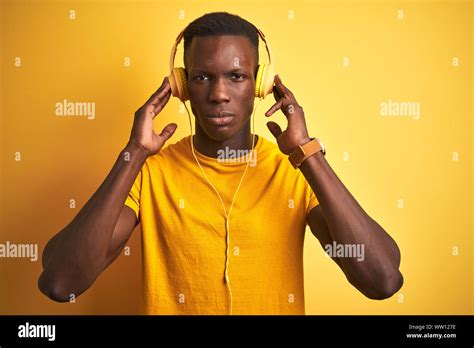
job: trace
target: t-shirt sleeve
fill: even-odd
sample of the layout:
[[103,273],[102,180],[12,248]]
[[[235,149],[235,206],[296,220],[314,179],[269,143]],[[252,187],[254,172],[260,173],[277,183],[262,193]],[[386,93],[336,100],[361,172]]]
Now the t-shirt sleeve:
[[138,220],[139,218],[140,201],[140,197],[142,182],[142,173],[143,169],[141,169],[136,178],[126,199],[124,204],[134,210],[136,216]]

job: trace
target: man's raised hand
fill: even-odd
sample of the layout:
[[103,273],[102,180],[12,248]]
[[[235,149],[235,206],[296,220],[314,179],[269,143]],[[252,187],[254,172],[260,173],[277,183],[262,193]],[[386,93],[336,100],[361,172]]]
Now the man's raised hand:
[[160,134],[157,134],[153,129],[153,120],[163,109],[167,103],[171,95],[171,88],[167,77],[165,77],[161,85],[155,93],[150,97],[146,103],[135,112],[134,121],[129,142],[139,147],[147,156],[151,156],[157,154],[166,142],[173,134],[177,128],[177,124],[171,123],[164,127]]

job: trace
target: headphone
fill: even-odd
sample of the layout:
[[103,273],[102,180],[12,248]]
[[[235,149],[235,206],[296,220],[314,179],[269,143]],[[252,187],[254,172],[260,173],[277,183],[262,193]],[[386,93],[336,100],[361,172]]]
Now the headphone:
[[[190,114],[185,102],[190,99],[187,93],[187,78],[184,68],[180,67],[174,67],[174,61],[178,45],[183,38],[184,30],[182,30],[176,39],[172,48],[169,62],[170,68],[170,74],[168,77],[171,89],[172,95],[180,100],[184,106],[187,112],[191,131],[191,151],[195,160],[199,167],[203,176],[209,185],[216,193],[220,201],[223,208],[225,218],[226,238],[226,254],[224,276],[224,281],[228,290],[229,296],[229,313],[231,316],[233,302],[229,276],[228,272],[230,235],[229,219],[234,203],[237,194],[243,181],[253,154],[255,141],[255,132],[253,132],[251,151],[248,157],[247,165],[241,178],[233,197],[229,212],[227,212],[223,201],[219,193],[209,180],[194,152],[192,125]],[[269,60],[269,64],[259,64],[256,78],[255,97],[260,99],[254,109],[252,115],[252,127],[254,130],[254,115],[260,101],[272,92],[275,74],[274,73],[269,46],[262,31],[252,24],[260,37],[265,44]]]
[[[174,62],[178,44],[179,44],[182,39],[184,34],[184,30],[182,30],[176,39],[171,51],[169,63],[171,73],[168,77],[170,83],[172,94],[183,102],[189,99],[187,92],[187,77],[184,68],[180,67],[174,67]],[[256,78],[255,97],[262,99],[272,92],[274,77],[275,76],[271,59],[271,53],[270,48],[262,31],[253,25],[265,45],[269,60],[269,64],[259,64]]]

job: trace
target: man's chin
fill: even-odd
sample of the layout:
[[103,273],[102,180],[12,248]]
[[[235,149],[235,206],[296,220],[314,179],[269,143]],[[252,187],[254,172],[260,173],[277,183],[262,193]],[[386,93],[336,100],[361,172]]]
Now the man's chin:
[[233,138],[237,132],[235,130],[228,126],[221,126],[216,129],[207,129],[203,132],[207,135],[207,137],[217,142],[223,142]]
[[233,138],[239,131],[233,123],[222,125],[211,124],[207,123],[204,126],[201,121],[201,128],[206,136],[211,139],[215,141],[222,142]]

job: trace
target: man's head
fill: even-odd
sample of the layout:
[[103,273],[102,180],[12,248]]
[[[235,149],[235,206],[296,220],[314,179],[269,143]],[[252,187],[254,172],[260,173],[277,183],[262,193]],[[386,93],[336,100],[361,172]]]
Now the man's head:
[[[209,138],[218,141],[223,141],[231,138],[244,129],[250,118],[253,108],[255,92],[255,79],[258,66],[258,35],[254,26],[238,16],[223,12],[207,14],[195,20],[187,26],[184,32],[184,60],[187,79],[187,91],[193,112],[196,117],[196,128],[200,128]],[[225,118],[216,118],[220,112],[228,112],[233,117]]]

